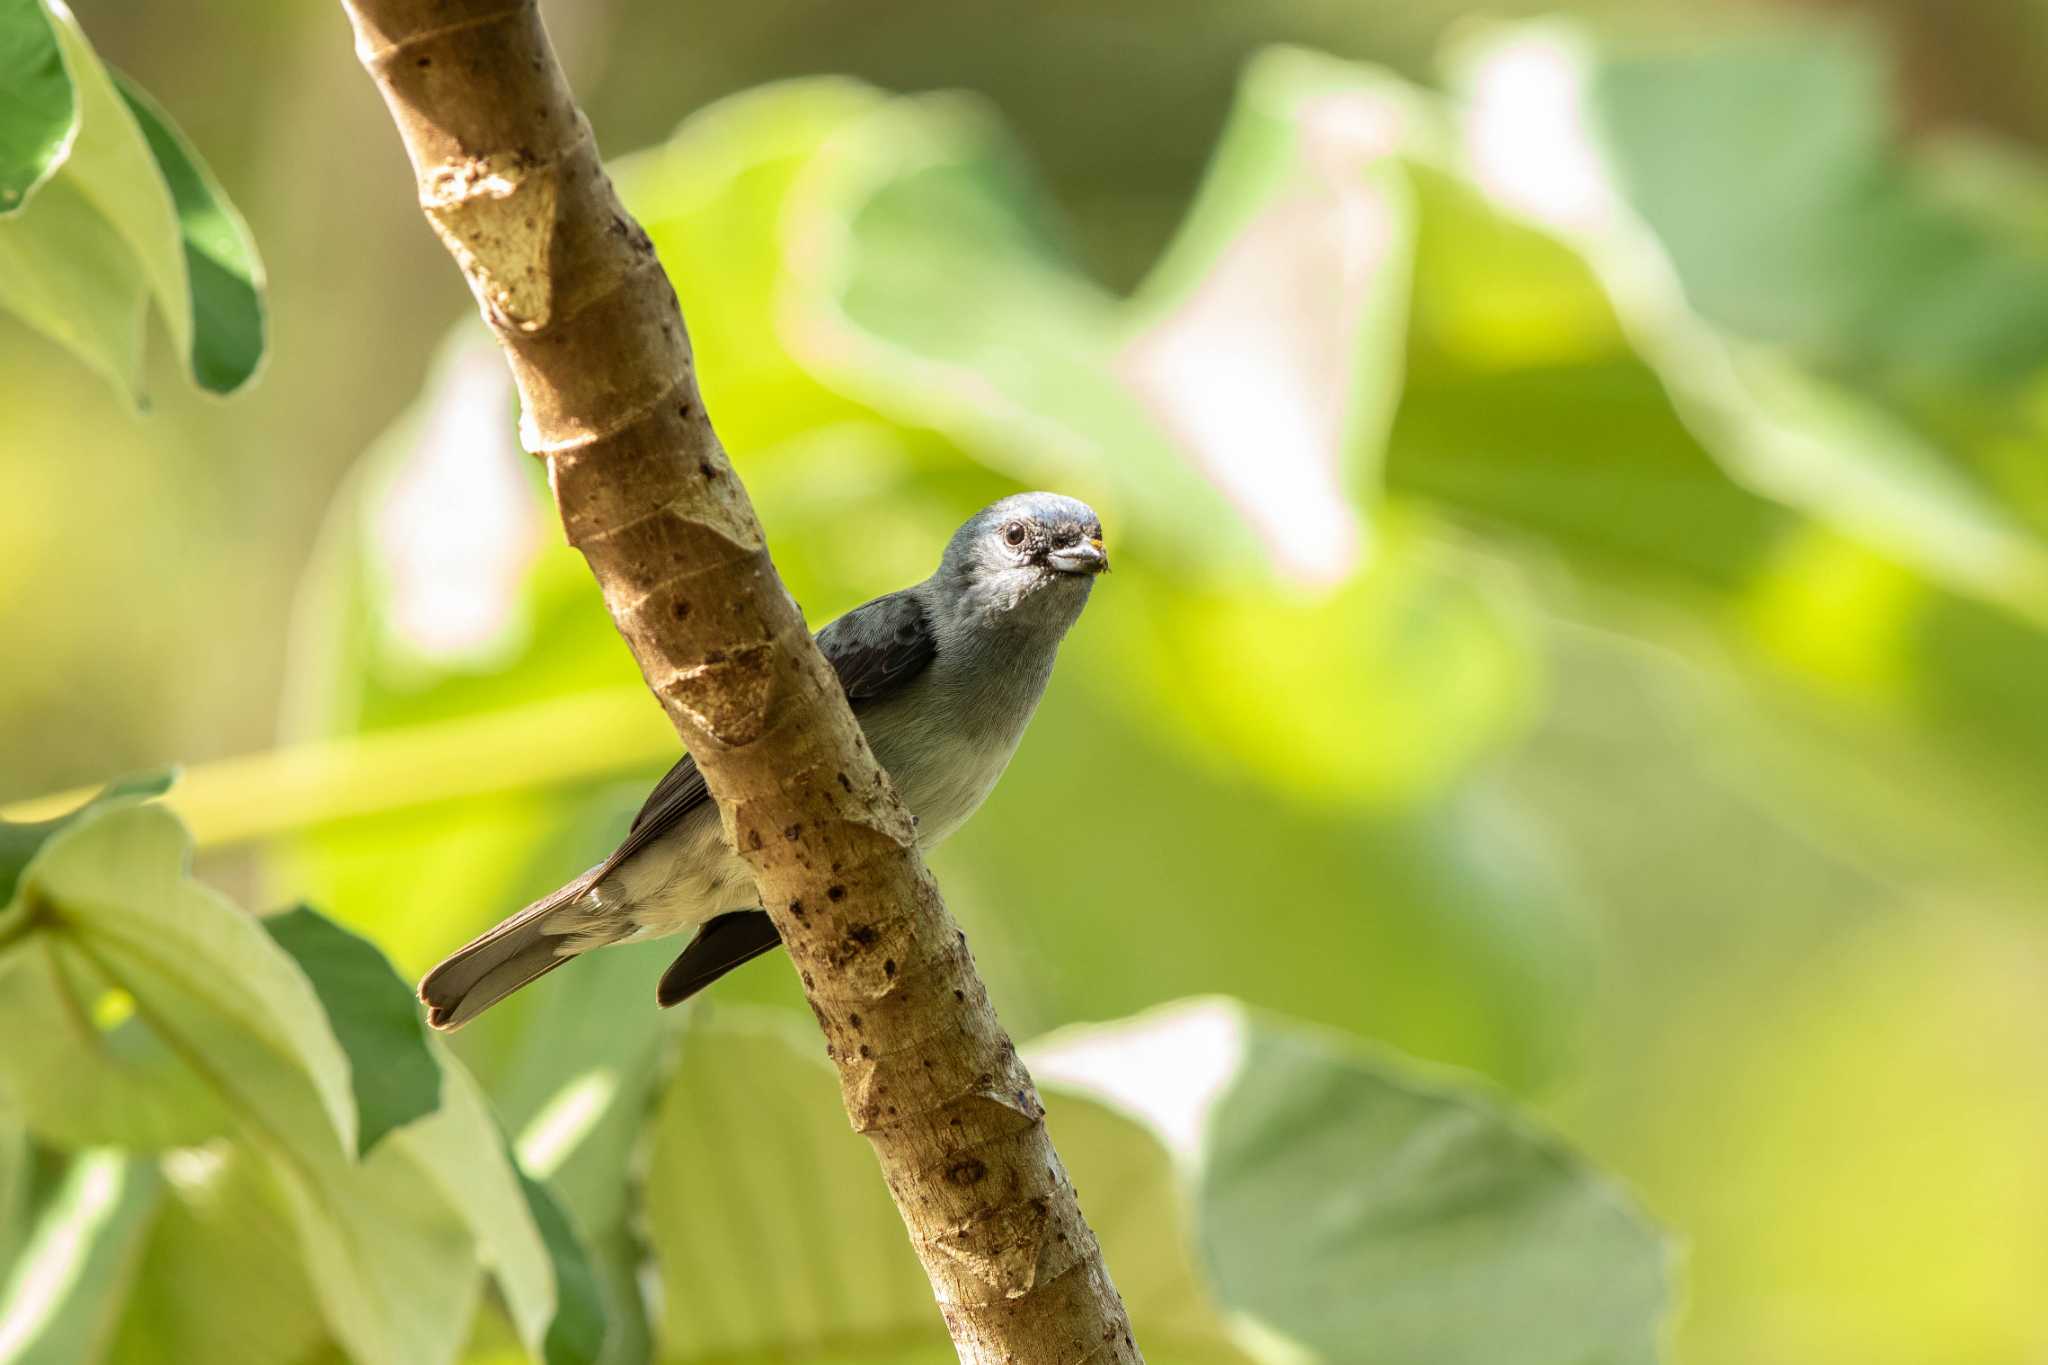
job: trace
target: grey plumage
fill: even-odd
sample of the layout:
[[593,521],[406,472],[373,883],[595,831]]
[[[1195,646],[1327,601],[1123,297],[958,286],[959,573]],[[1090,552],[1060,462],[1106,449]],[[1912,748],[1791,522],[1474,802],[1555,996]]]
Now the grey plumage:
[[[937,571],[919,584],[870,602],[828,624],[817,636],[880,763],[917,819],[920,846],[930,848],[958,828],[980,805],[1011,758],[1051,674],[1059,643],[1085,606],[1096,574],[1106,568],[1099,520],[1084,503],[1052,493],[1028,493],[1003,499],[969,519],[950,540]],[[419,991],[435,1027],[458,1028],[486,1007],[583,951],[630,939],[700,931],[659,983],[658,1003],[673,1004],[778,943],[743,864],[723,841],[718,815],[693,760],[685,756],[654,788],[621,845],[605,861],[458,950],[425,977]]]

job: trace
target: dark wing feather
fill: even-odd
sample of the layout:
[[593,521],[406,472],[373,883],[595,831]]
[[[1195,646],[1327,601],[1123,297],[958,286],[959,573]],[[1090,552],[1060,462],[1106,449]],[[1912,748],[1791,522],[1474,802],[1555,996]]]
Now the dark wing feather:
[[894,693],[929,666],[936,653],[936,639],[923,604],[913,590],[904,590],[871,601],[827,625],[817,636],[819,647],[834,668],[846,694],[858,712],[861,703],[880,700]]
[[729,972],[780,944],[779,936],[769,916],[761,910],[733,912],[716,917],[703,926],[685,950],[664,973],[657,987],[657,1003],[664,1008],[680,1003]]
[[[893,694],[928,666],[936,653],[936,641],[922,603],[909,589],[873,600],[829,623],[817,636],[818,645],[834,668],[854,710]],[[685,754],[654,787],[633,822],[627,838],[594,875],[595,881],[677,826],[692,810],[710,800],[706,783],[693,758]]]

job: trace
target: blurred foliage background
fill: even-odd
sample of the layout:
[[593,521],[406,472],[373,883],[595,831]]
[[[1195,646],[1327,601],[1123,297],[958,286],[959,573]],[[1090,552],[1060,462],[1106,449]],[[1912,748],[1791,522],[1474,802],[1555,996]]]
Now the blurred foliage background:
[[[712,410],[767,523],[778,564],[814,622],[924,574],[952,524],[1019,483],[1062,487],[1102,510],[1116,558],[1011,775],[935,863],[1007,1022],[1019,1036],[1220,991],[1491,1078],[1627,1181],[1687,1249],[1676,1358],[1705,1365],[2033,1362],[2048,1352],[2048,1002],[2042,893],[2048,785],[2048,7],[2026,0],[1608,4],[1044,3],[992,17],[923,0],[853,6],[770,0],[738,9],[587,0],[549,18],[599,138],[679,287]],[[405,188],[402,155],[332,8],[79,0],[95,44],[174,112],[248,217],[270,270],[272,350],[262,381],[228,404],[187,393],[165,356],[140,419],[47,341],[0,320],[0,631],[0,802],[179,760],[206,877],[255,905],[311,899],[414,970],[608,848],[673,744],[517,448],[503,369]],[[658,962],[623,952],[555,977],[460,1038],[515,1132],[597,1054],[630,1066]],[[320,781],[207,761],[332,741]],[[775,957],[722,984],[714,1007],[795,999]]]

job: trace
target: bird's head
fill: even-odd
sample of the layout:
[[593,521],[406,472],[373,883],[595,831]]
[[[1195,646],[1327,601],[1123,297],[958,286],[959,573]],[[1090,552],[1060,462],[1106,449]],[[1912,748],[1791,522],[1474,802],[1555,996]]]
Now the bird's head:
[[974,611],[997,616],[1029,608],[1029,615],[1064,616],[1069,623],[1086,601],[1096,575],[1109,570],[1100,519],[1084,502],[1049,492],[1030,492],[1004,498],[971,517],[950,539],[938,574]]

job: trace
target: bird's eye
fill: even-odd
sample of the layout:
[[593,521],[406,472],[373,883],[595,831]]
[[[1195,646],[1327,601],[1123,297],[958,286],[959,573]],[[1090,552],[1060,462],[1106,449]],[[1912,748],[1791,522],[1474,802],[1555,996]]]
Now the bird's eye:
[[1022,545],[1026,538],[1026,529],[1022,523],[1014,521],[1005,526],[1003,533],[1006,543],[1014,547]]

